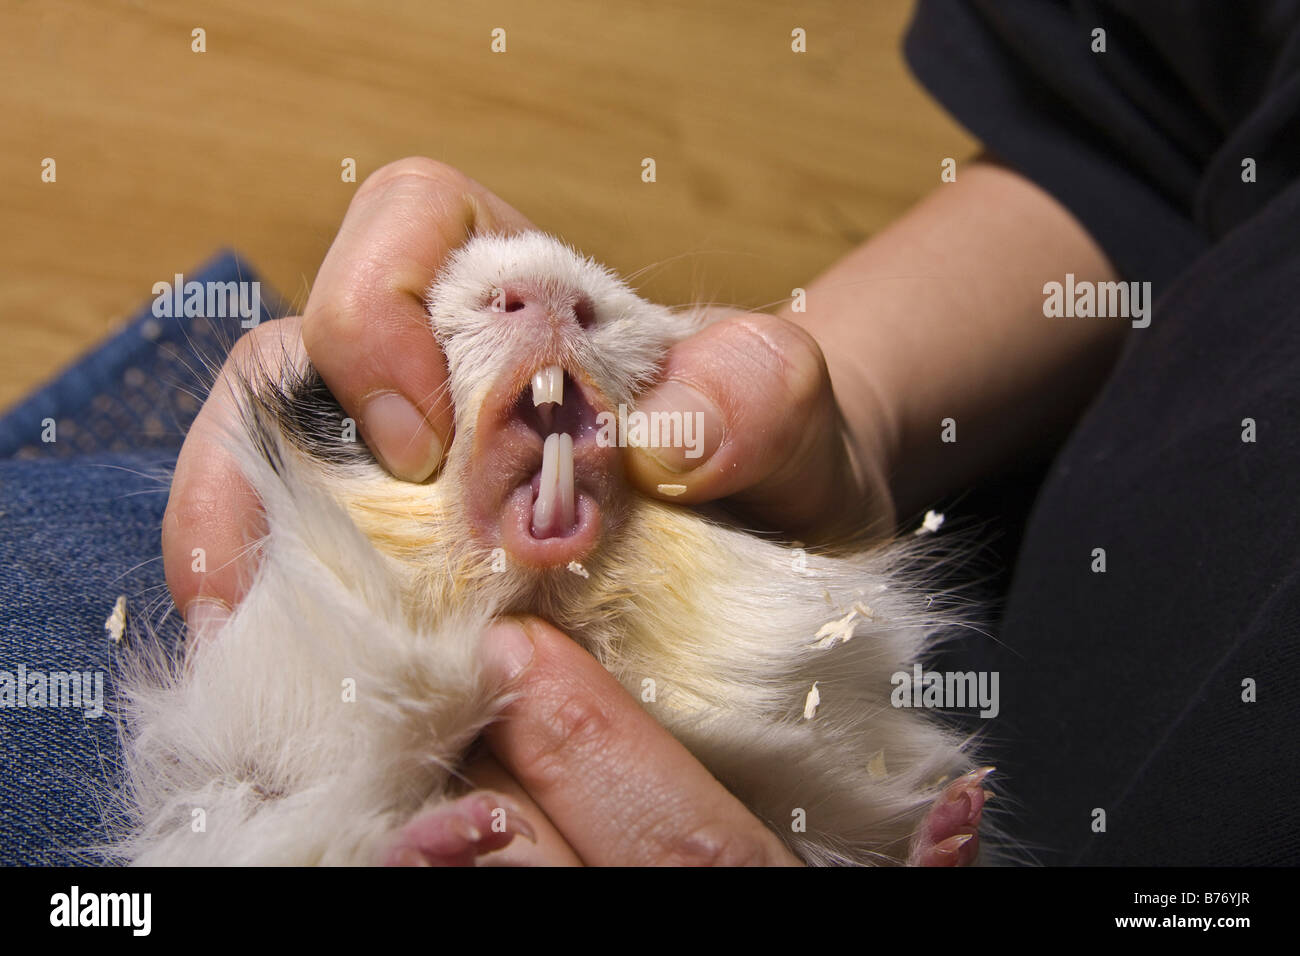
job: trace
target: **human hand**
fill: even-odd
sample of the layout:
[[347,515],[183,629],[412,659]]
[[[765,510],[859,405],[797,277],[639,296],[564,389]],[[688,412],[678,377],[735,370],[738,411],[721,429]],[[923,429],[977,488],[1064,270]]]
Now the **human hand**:
[[514,700],[484,734],[489,751],[464,771],[474,785],[524,819],[511,821],[512,830],[533,838],[506,840],[477,823],[480,841],[454,838],[453,817],[482,811],[469,800],[434,807],[404,828],[390,854],[389,861],[420,865],[477,862],[498,865],[800,865],[794,855],[678,742],[646,712],[593,657],[552,626],[536,618],[502,619],[485,633],[482,652],[489,677],[515,694]]
[[[870,417],[883,426],[854,441],[845,427],[823,351],[813,336],[789,315],[749,313],[733,309],[711,309],[702,330],[669,350],[662,381],[638,401],[637,410],[703,414],[702,455],[689,459],[682,448],[631,448],[625,459],[630,482],[646,495],[689,505],[727,498],[744,513],[773,529],[813,541],[841,538],[863,533],[881,537],[893,532],[895,513],[886,473],[885,431],[882,413]],[[868,388],[851,397],[859,410],[877,407]],[[686,491],[671,496],[659,491],[660,484],[685,485]]]
[[[356,191],[337,236],[320,269],[302,316],[261,324],[237,341],[212,391],[188,433],[177,462],[162,530],[163,559],[169,589],[193,630],[217,626],[241,598],[253,575],[248,544],[265,531],[260,505],[228,450],[222,433],[233,424],[235,409],[230,384],[239,370],[257,362],[274,367],[282,358],[284,341],[301,335],[307,354],[376,457],[397,477],[418,482],[433,473],[452,437],[453,411],[444,387],[447,376],[444,358],[431,337],[423,296],[445,257],[474,232],[512,232],[531,228],[526,218],[484,187],[450,167],[426,158],[408,158],[389,164],[368,177]],[[197,548],[202,548],[203,562],[193,560]]]
[[[231,380],[246,363],[275,364],[284,353],[285,340],[301,335],[309,357],[379,460],[397,477],[418,482],[434,472],[453,435],[444,358],[430,337],[423,295],[445,257],[474,231],[517,231],[530,228],[527,218],[467,176],[432,160],[411,158],[385,166],[363,182],[323,263],[302,316],[262,324],[238,341],[181,448],[163,526],[163,558],[169,589],[193,629],[219,626],[253,578],[248,544],[264,531],[260,505],[221,438],[234,421]],[[813,539],[868,527],[883,534],[893,526],[893,508],[879,455],[846,439],[824,358],[814,338],[788,318],[729,310],[669,352],[664,381],[641,401],[639,408],[704,412],[704,455],[692,462],[678,449],[634,449],[626,456],[628,480],[647,495],[663,497],[659,484],[685,484],[681,504],[727,498],[773,528]],[[205,560],[196,567],[194,549],[202,548]]]

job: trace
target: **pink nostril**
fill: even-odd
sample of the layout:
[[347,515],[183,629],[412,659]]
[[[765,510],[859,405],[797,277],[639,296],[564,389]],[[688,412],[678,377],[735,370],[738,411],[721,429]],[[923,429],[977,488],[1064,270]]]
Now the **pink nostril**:
[[582,294],[563,296],[557,296],[553,293],[540,292],[529,287],[504,289],[504,300],[499,307],[506,313],[527,313],[531,316],[548,316],[562,320],[568,317],[584,330],[592,328],[597,320],[594,304],[588,296]]

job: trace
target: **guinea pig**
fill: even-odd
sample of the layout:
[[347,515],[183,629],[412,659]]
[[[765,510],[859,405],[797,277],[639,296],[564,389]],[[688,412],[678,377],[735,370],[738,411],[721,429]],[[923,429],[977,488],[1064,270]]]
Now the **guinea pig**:
[[[485,627],[500,614],[542,615],[578,642],[808,865],[962,864],[976,857],[985,792],[970,740],[928,710],[890,705],[896,675],[923,661],[954,620],[926,583],[931,538],[916,537],[817,552],[746,530],[733,521],[637,494],[623,480],[621,446],[634,442],[696,441],[689,415],[636,421],[635,398],[659,376],[666,350],[701,327],[703,312],[673,310],[644,301],[615,275],[546,234],[474,237],[449,258],[428,291],[429,348],[445,352],[456,430],[439,473],[422,484],[396,480],[378,464],[297,344],[275,369],[245,370],[236,387],[240,424],[228,437],[267,517],[258,570],[243,601],[218,631],[190,636],[176,651],[142,653],[122,677],[125,822],[114,848],[123,859],[140,864],[364,864],[389,862],[397,849],[439,854],[418,844],[421,821],[475,812],[457,770],[504,700],[483,674],[477,647]],[[495,836],[461,827],[472,859],[529,829],[503,806],[491,808]]]

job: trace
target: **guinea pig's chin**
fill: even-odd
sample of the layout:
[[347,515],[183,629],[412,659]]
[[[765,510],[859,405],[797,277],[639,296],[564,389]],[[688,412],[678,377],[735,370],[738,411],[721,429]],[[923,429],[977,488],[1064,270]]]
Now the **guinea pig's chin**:
[[476,420],[471,452],[462,465],[466,517],[477,545],[486,549],[503,548],[510,563],[538,570],[561,568],[582,561],[595,552],[619,522],[627,501],[618,449],[602,442],[596,419],[606,404],[587,383],[579,383],[566,373],[563,403],[541,413],[534,405],[530,388],[516,389],[517,378],[484,403]]

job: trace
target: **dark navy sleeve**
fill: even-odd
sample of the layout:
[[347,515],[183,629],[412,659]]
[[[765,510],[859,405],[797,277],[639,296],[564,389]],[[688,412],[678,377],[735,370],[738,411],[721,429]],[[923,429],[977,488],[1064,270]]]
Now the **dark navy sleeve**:
[[[991,153],[1049,191],[1082,222],[1126,279],[1153,281],[1159,291],[1217,239],[1260,210],[1300,174],[1300,3],[1282,0],[921,0],[905,40],[905,56],[920,81]],[[1253,160],[1251,176],[1243,177],[1244,161]]]

